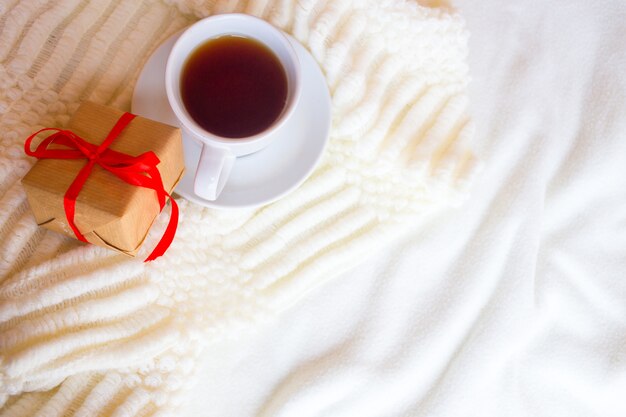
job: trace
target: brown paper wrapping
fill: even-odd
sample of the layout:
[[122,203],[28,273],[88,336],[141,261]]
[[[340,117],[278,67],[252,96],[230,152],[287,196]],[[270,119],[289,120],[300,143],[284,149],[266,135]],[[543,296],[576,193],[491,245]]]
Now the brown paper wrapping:
[[[102,168],[96,165],[76,200],[75,224],[90,243],[114,249],[132,256],[136,255],[159,211],[159,206],[155,191],[129,184]],[[76,237],[68,224],[63,205],[63,196],[81,168],[85,165],[86,159],[71,160],[53,159],[40,159],[22,180],[33,213],[38,224],[52,230]],[[166,191],[171,192],[184,173],[184,162],[180,129],[138,116],[121,132],[109,148],[133,156],[152,150],[160,160],[158,167]],[[67,128],[88,142],[99,146],[123,113],[119,110],[85,101],[78,109]]]

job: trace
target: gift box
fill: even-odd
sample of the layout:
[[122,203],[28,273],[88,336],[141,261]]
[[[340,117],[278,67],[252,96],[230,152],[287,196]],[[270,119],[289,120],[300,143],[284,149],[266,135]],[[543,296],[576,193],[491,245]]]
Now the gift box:
[[[97,245],[107,247],[132,256],[136,255],[154,221],[161,211],[165,198],[174,188],[184,174],[184,164],[181,133],[178,128],[141,117],[128,114],[116,109],[85,101],[77,110],[66,129],[57,133],[65,138],[52,140],[47,146],[47,157],[38,160],[22,181],[33,213],[38,224],[49,229],[74,237],[84,236],[84,240]],[[73,220],[68,220],[68,191],[82,174],[81,172],[90,161],[100,157],[78,154],[85,151],[79,140],[107,148],[106,152],[98,149],[91,153],[105,156],[108,162],[95,161],[83,184],[74,200]],[[157,170],[152,176],[141,171],[149,160],[153,160]],[[61,149],[79,156],[75,158],[62,158],[54,151]],[[118,132],[113,133],[124,115],[132,119]],[[159,192],[151,185],[158,182],[159,173],[163,189]],[[108,146],[104,145],[112,134],[116,137]],[[68,144],[75,146],[75,150],[68,150]],[[33,148],[39,139],[33,139]],[[31,145],[27,139],[27,151]],[[74,226],[80,233],[75,233]]]

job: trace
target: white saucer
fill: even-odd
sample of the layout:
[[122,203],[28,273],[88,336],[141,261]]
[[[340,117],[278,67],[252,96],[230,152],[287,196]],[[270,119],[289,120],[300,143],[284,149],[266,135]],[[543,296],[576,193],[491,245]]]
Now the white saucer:
[[[303,86],[300,100],[291,118],[287,123],[285,134],[278,138],[268,147],[256,153],[236,159],[230,176],[222,192],[217,200],[213,201],[206,200],[196,195],[193,190],[194,177],[202,145],[183,134],[183,142],[185,157],[186,173],[174,191],[188,200],[204,206],[217,208],[236,207],[254,207],[270,203],[282,197],[299,186],[310,174],[320,159],[328,140],[331,118],[330,110],[331,106],[329,94],[325,79],[315,60],[303,46],[293,38],[287,35],[297,53],[302,69]],[[132,112],[136,114],[172,125],[178,125],[177,120],[169,105],[165,90],[165,66],[169,53],[182,31],[171,37],[156,49],[143,68],[136,85],[132,100]]]

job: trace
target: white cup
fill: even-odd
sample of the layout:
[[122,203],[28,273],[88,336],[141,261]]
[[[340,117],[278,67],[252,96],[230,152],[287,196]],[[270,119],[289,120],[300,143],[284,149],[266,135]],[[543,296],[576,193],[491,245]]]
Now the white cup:
[[[211,201],[217,199],[223,188],[232,168],[235,158],[256,152],[268,146],[275,138],[279,137],[278,132],[285,127],[286,122],[293,113],[301,94],[301,72],[299,60],[294,49],[284,34],[270,24],[258,18],[243,14],[221,14],[202,19],[185,30],[172,48],[167,61],[165,77],[166,91],[170,105],[180,124],[181,129],[188,135],[202,144],[202,149],[194,181],[194,191],[198,196]],[[197,47],[211,39],[227,35],[242,36],[256,40],[270,49],[276,56],[284,68],[287,79],[287,98],[282,112],[270,127],[263,131],[248,137],[234,139],[218,136],[204,129],[195,122],[186,109],[181,98],[180,77],[187,59]]]

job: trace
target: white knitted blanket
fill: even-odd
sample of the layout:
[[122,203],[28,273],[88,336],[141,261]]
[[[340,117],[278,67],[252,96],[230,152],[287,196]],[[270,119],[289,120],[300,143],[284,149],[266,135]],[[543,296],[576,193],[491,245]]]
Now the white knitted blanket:
[[[5,0],[0,3],[0,351],[0,416],[141,416],[174,414],[194,376],[195,362],[205,347],[291,305],[311,288],[345,270],[408,228],[414,227],[431,211],[460,201],[476,168],[468,144],[474,132],[466,111],[466,33],[462,19],[451,8],[436,1],[372,0],[193,0],[173,2],[118,0],[77,1]],[[63,126],[83,99],[128,109],[134,83],[147,57],[164,39],[199,18],[212,14],[237,11],[260,16],[293,35],[309,49],[326,75],[334,104],[330,146],[320,166],[303,186],[285,198],[262,209],[219,211],[202,208],[180,199],[181,217],[177,236],[167,255],[148,265],[104,249],[83,244],[37,227],[30,213],[19,180],[34,162],[22,154],[25,135],[44,126]],[[146,246],[158,238],[166,219],[161,217]]]

